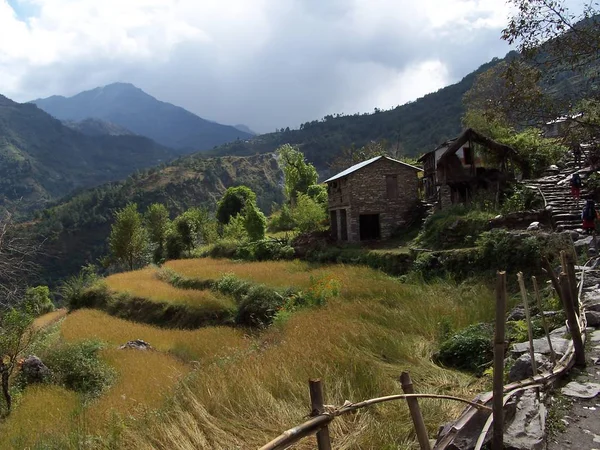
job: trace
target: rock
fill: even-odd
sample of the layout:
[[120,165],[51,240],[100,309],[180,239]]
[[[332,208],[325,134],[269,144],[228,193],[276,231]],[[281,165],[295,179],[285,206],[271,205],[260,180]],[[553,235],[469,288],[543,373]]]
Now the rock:
[[600,326],[600,312],[596,311],[587,311],[586,310],[585,315],[587,322],[587,324],[592,327],[596,327]]
[[597,331],[593,331],[590,335],[590,339],[592,343],[600,343],[600,330],[595,330]]
[[580,383],[576,381],[572,381],[562,388],[561,391],[562,394],[567,396],[579,398],[590,399],[596,397],[600,392],[600,384],[596,383]]
[[517,450],[541,450],[546,448],[545,439],[545,424],[547,411],[545,407],[534,390],[527,390],[521,396],[517,404],[514,418],[504,433],[504,447]]
[[563,326],[550,331],[551,338],[552,340],[552,336],[557,336],[561,337],[565,335],[568,331],[566,326]]
[[558,166],[553,164],[554,165],[551,165],[545,170],[549,171],[556,172],[554,171],[559,172],[560,170]]
[[526,318],[525,311],[523,307],[517,306],[510,312],[507,318],[507,321],[517,321],[522,320]]
[[540,229],[541,227],[541,226],[540,222],[536,221],[534,222],[533,222],[528,226],[527,231],[536,231]]
[[[523,380],[533,376],[533,370],[531,364],[531,356],[527,353],[519,357],[511,368],[508,377],[509,381],[511,382]],[[549,360],[541,354],[537,353],[535,355],[536,364],[539,372],[542,372],[550,367],[548,367]]]
[[37,383],[44,382],[50,375],[50,371],[48,367],[43,363],[41,359],[34,355],[30,355],[22,361],[21,366],[21,371],[27,382],[28,383]]
[[153,350],[153,347],[148,343],[140,339],[136,339],[136,340],[129,341],[125,344],[120,346],[119,349],[127,349],[144,350],[142,351],[149,350]]
[[[552,334],[550,335],[554,353],[561,356],[564,355],[567,350],[569,345],[569,341]],[[550,354],[549,346],[546,338],[533,339],[534,353]],[[519,355],[529,351],[529,343],[527,342],[514,344],[511,351],[515,355]]]
[[562,233],[565,234],[570,235],[570,236],[574,242],[580,239],[580,234],[575,230],[566,230]]
[[586,237],[578,240],[574,242],[574,247],[578,250],[588,249],[592,244],[593,236],[588,236]]

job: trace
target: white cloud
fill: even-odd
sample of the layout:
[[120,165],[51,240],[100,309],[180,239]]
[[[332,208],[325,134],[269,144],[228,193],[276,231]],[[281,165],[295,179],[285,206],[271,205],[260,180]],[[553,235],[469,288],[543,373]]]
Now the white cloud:
[[301,121],[314,119],[323,114],[383,108],[405,102],[452,81],[507,49],[498,37],[508,12],[503,0],[266,0],[17,0],[35,12],[31,17],[19,18],[6,0],[0,0],[0,92],[19,101],[53,94],[72,95],[82,90],[116,81],[129,81],[163,100],[179,104],[204,117],[228,123],[245,123],[261,131],[283,126],[297,126]]

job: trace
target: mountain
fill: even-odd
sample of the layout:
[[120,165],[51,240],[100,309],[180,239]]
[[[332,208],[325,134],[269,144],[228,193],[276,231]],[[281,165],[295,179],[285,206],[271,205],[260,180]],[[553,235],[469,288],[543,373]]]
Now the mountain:
[[108,135],[112,136],[133,135],[135,134],[127,129],[119,125],[98,119],[93,118],[89,118],[81,121],[63,121],[63,124],[83,134],[90,136],[101,136]]
[[173,216],[195,206],[204,207],[214,211],[218,201],[229,186],[246,185],[256,192],[259,206],[267,213],[273,203],[283,202],[282,182],[283,174],[273,153],[246,157],[227,157],[205,158],[202,153],[178,159],[168,164],[135,174],[123,181],[111,183],[77,193],[63,199],[37,215],[36,220],[29,223],[30,231],[37,236],[44,236],[45,246],[39,261],[42,271],[43,282],[52,284],[62,277],[76,273],[84,263],[96,263],[98,258],[108,253],[106,244],[115,211],[130,202],[136,202],[142,211],[155,201],[165,204]]
[[63,196],[75,189],[94,186],[108,181],[121,179],[136,171],[174,159],[180,153],[162,146],[147,138],[133,135],[119,136],[87,136],[66,126],[33,104],[20,104],[0,95],[0,207],[12,207],[22,212],[42,207],[49,201]]
[[60,120],[77,121],[92,118],[104,120],[121,126],[139,135],[148,137],[161,144],[173,148],[194,151],[211,149],[215,146],[238,139],[246,139],[253,136],[232,126],[223,125],[203,119],[180,107],[158,100],[131,84],[125,83],[116,83],[82,92],[72,97],[54,96],[32,101],[39,107]]
[[258,134],[252,130],[247,126],[243,124],[238,124],[233,126],[235,127],[235,128],[241,131],[249,134],[253,136],[255,136]]

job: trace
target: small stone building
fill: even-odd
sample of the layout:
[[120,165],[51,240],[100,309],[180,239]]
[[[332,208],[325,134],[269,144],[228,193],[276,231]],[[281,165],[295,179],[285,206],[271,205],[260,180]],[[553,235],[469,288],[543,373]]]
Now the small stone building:
[[355,242],[390,238],[395,231],[409,221],[415,208],[419,204],[418,187],[418,173],[422,169],[385,156],[378,156],[355,165],[326,180],[328,188],[331,231],[334,238],[340,241]]

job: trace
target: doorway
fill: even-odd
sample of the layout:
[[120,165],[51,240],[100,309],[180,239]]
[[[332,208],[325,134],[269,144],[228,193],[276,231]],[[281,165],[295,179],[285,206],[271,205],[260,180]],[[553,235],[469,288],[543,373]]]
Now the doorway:
[[380,214],[361,214],[359,219],[360,233],[360,240],[362,241],[375,240],[380,239]]
[[347,217],[347,213],[346,209],[341,209],[343,210],[339,210],[340,216],[340,225],[341,237],[341,241],[348,241]]
[[336,210],[332,210],[331,212],[330,210],[330,226],[331,236],[333,240],[338,240],[338,230],[337,215]]

